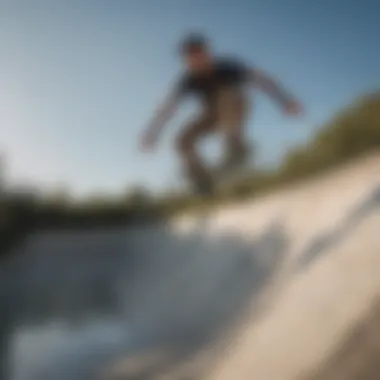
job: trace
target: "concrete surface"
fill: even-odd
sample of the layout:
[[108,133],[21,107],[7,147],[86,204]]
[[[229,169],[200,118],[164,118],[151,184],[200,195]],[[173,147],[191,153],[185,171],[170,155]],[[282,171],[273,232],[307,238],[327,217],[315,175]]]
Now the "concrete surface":
[[[344,360],[350,360],[352,371],[358,374],[378,351],[379,342],[368,343],[365,337],[378,336],[365,329],[377,325],[376,309],[380,292],[380,157],[373,154],[303,184],[288,187],[248,202],[232,205],[205,215],[190,216],[171,221],[170,225],[148,229],[123,229],[93,233],[42,233],[31,238],[12,261],[0,272],[2,310],[8,310],[7,329],[1,329],[9,344],[9,380],[160,379],[186,380],[197,379],[217,380],[232,379],[288,380],[303,379],[346,379]],[[360,335],[367,345],[369,354],[357,353],[357,345],[351,342]]]

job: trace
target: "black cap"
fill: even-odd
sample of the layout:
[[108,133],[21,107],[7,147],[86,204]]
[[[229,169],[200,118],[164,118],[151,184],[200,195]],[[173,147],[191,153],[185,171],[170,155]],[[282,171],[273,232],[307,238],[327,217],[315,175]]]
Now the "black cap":
[[190,33],[183,38],[180,44],[180,52],[183,54],[199,51],[207,49],[208,45],[208,42],[206,37],[200,33]]

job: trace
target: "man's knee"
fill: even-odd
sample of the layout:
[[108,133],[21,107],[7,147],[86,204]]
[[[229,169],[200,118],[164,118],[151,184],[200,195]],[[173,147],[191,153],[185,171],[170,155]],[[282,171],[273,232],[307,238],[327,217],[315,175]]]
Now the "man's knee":
[[177,137],[176,144],[176,149],[179,154],[183,156],[184,155],[186,156],[194,153],[196,145],[198,141],[202,134],[203,127],[201,122],[194,122],[184,128],[183,132]]
[[208,112],[201,116],[197,119],[184,128],[184,130],[179,136],[176,141],[176,149],[179,154],[183,156],[193,156],[196,152],[196,146],[200,139],[206,135],[212,130],[215,123],[215,118],[213,114]]
[[186,134],[181,134],[176,140],[176,149],[177,153],[181,156],[187,156],[193,153],[195,149],[195,139],[190,136]]

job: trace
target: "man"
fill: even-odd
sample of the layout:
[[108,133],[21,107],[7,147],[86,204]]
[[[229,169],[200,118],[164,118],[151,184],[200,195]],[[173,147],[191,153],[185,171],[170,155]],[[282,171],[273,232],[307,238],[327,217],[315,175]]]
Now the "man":
[[156,143],[160,133],[175,111],[185,95],[194,95],[199,99],[202,107],[199,115],[184,127],[177,139],[177,149],[188,178],[194,186],[195,190],[204,194],[212,191],[212,176],[197,153],[196,146],[201,139],[211,133],[222,133],[225,138],[225,152],[226,156],[219,170],[220,175],[224,175],[245,163],[248,159],[250,150],[244,138],[244,127],[247,120],[249,109],[246,94],[246,88],[250,85],[260,88],[266,92],[289,114],[298,114],[301,110],[299,103],[282,89],[280,85],[259,69],[249,67],[236,59],[214,57],[206,39],[201,35],[192,34],[186,37],[181,43],[180,52],[186,66],[186,71],[157,113],[143,138],[143,148],[152,149]]

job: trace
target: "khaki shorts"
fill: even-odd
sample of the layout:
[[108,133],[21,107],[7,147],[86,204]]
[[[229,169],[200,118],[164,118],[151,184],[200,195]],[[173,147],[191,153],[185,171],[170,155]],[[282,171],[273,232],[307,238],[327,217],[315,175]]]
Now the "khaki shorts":
[[182,151],[193,147],[196,142],[202,138],[207,136],[212,133],[223,133],[227,136],[230,134],[243,134],[243,130],[249,113],[248,100],[246,95],[243,90],[229,89],[221,89],[217,95],[214,103],[204,107],[200,115],[186,125],[178,137],[178,148]]

